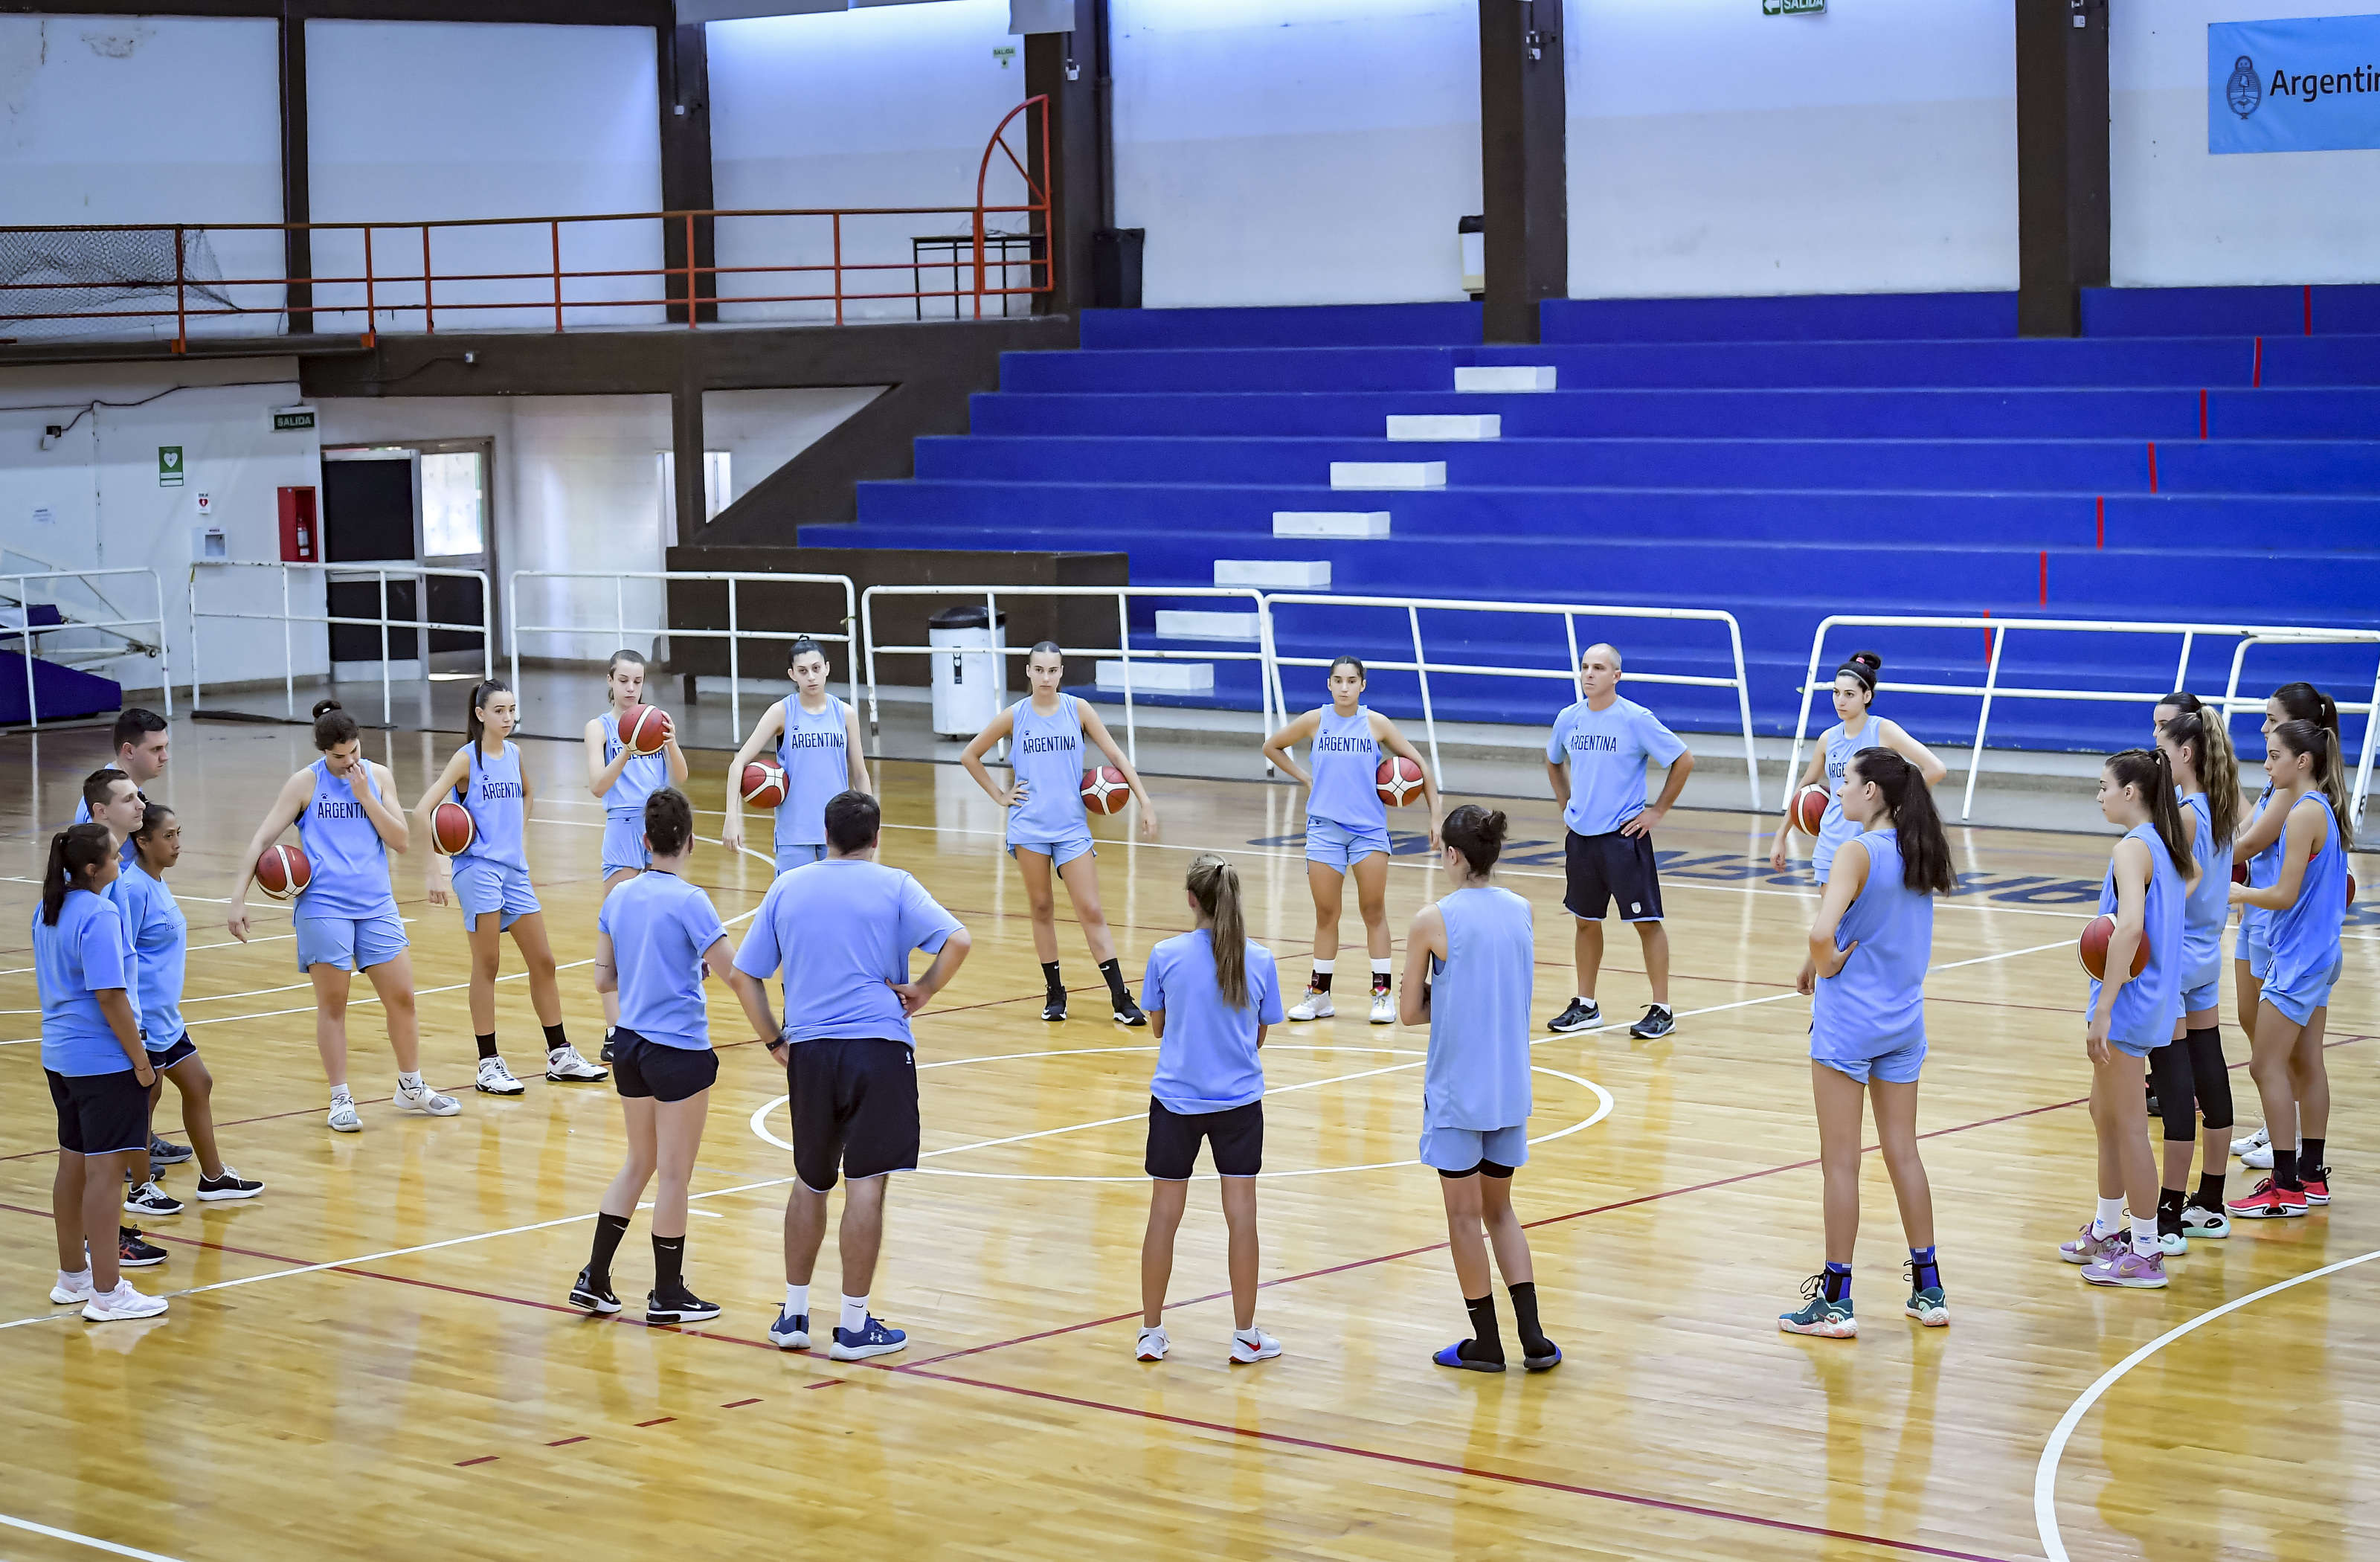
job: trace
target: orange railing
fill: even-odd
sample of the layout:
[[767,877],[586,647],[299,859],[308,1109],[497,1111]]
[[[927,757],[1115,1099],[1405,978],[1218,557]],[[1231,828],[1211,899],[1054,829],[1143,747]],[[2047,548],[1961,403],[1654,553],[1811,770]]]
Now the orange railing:
[[[972,205],[715,210],[412,222],[0,226],[0,245],[42,246],[71,259],[79,235],[151,236],[157,259],[155,274],[76,275],[54,265],[41,280],[0,280],[0,340],[22,323],[87,322],[172,327],[173,351],[187,351],[193,324],[249,316],[361,317],[360,342],[371,346],[382,323],[418,315],[422,332],[435,334],[440,315],[488,318],[482,311],[511,311],[504,324],[565,332],[575,316],[583,323],[642,323],[631,316],[656,310],[690,329],[726,318],[816,318],[844,324],[855,312],[880,318],[884,302],[913,302],[919,318],[931,299],[982,318],[987,301],[1051,296],[1056,274],[1049,239],[1049,100],[1037,94],[1009,111],[986,144]],[[346,245],[357,260],[307,275],[218,275],[194,263],[194,250],[217,235],[280,235],[305,234],[310,251]],[[565,233],[595,235],[601,225],[623,225],[628,245],[650,245],[654,233],[682,248],[682,262],[565,265]],[[1022,201],[997,204],[987,198],[999,153],[1025,181]],[[900,234],[917,217],[964,217],[965,233]],[[1042,177],[1007,139],[1023,116]],[[388,269],[392,238],[409,255],[419,234],[419,268]],[[753,256],[722,264],[721,240]],[[927,272],[950,272],[951,287],[927,287]],[[1023,232],[999,232],[997,218],[1023,218]],[[783,224],[811,225],[811,231],[787,242]],[[905,259],[884,254],[888,239],[909,244]],[[59,302],[112,303],[122,307],[42,308]],[[923,245],[950,252],[952,260],[926,260]],[[697,261],[707,228],[713,259]],[[447,236],[443,267],[432,235]],[[542,263],[523,264],[533,244]],[[658,278],[659,298],[638,285]],[[170,235],[171,274],[162,258]],[[456,264],[457,249],[478,257]],[[103,240],[84,241],[95,255]]]

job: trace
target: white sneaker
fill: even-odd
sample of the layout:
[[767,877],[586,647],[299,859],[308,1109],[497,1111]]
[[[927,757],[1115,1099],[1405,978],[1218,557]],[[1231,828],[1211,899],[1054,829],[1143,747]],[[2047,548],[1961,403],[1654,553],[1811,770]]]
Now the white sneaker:
[[2236,1157],[2243,1157],[2253,1151],[2267,1148],[2270,1142],[2267,1129],[2260,1128],[2252,1135],[2233,1140],[2230,1145],[2230,1153]]
[[2231,1235],[2229,1220],[2220,1209],[2208,1209],[2193,1204],[2187,1204],[2183,1210],[2182,1222],[2184,1236],[2193,1239],[2226,1239]]
[[1156,1361],[1163,1359],[1170,1348],[1170,1338],[1164,1327],[1143,1327],[1138,1330],[1135,1351],[1135,1359],[1142,1361]]
[[78,1274],[71,1275],[60,1271],[50,1293],[52,1303],[59,1305],[79,1305],[90,1301],[94,1294],[91,1272],[87,1268]]
[[427,1085],[426,1080],[418,1091],[408,1089],[400,1082],[394,1098],[394,1104],[401,1109],[419,1112],[432,1117],[446,1117],[457,1115],[461,1104],[453,1098],[442,1095]]
[[510,1071],[500,1056],[482,1059],[478,1064],[474,1089],[480,1092],[504,1096],[517,1096],[525,1093],[525,1087]]
[[120,1278],[115,1289],[104,1295],[94,1294],[84,1305],[81,1315],[88,1321],[102,1322],[136,1319],[155,1316],[167,1311],[168,1303],[165,1298],[150,1296],[137,1291],[128,1281]]
[[1230,1359],[1233,1363],[1247,1364],[1281,1355],[1282,1348],[1280,1341],[1257,1327],[1245,1331],[1235,1331],[1232,1338]]
[[2270,1171],[2273,1166],[2273,1151],[2269,1141],[2248,1150],[2240,1156],[2242,1165],[2251,1169]]
[[1309,990],[1298,1004],[1289,1009],[1286,1018],[1292,1021],[1306,1021],[1334,1016],[1335,1010],[1330,993]]
[[1374,992],[1370,996],[1369,1023],[1376,1025],[1395,1024],[1398,1018],[1396,1002],[1390,990],[1383,988]]
[[360,1132],[361,1125],[357,1107],[351,1097],[341,1096],[333,1098],[328,1116],[328,1126],[335,1131],[349,1133]]
[[589,1063],[573,1046],[565,1044],[548,1053],[546,1078],[551,1082],[592,1082],[608,1079],[608,1070]]

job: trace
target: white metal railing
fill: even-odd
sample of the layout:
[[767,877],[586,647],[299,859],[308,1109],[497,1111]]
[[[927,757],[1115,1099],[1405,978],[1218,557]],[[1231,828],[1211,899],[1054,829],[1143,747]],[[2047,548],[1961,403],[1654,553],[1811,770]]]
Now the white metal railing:
[[[1568,681],[1578,693],[1579,647],[1576,622],[1579,617],[1694,620],[1725,625],[1734,670],[1732,678],[1628,670],[1624,681],[1733,689],[1738,696],[1749,793],[1755,812],[1762,805],[1740,624],[1732,615],[1720,610],[1293,593],[1268,593],[1265,597],[1267,652],[1271,653],[1276,638],[1270,620],[1271,609],[1283,604],[1403,609],[1406,615],[1414,650],[1412,661],[1366,661],[1368,667],[1392,671],[1413,671],[1417,677],[1433,771],[1442,777],[1429,677],[1431,673]],[[1567,669],[1432,662],[1427,656],[1419,615],[1426,610],[1562,617],[1569,653]],[[1277,707],[1287,711],[1279,670],[1284,666],[1327,667],[1328,659],[1281,656],[1270,653],[1268,667]]]
[[[1012,586],[871,586],[861,596],[861,620],[869,689],[869,718],[872,730],[878,724],[878,681],[875,659],[880,654],[962,654],[997,658],[1029,655],[1030,646],[959,648],[877,644],[873,632],[872,605],[878,596],[939,596],[966,599],[982,598],[990,625],[998,625],[999,598],[1112,598],[1119,616],[1116,647],[1060,647],[1068,656],[1119,656],[1123,662],[1127,757],[1137,764],[1135,708],[1132,672],[1134,662],[1251,660],[1258,664],[1261,715],[1269,729],[1278,708],[1270,694],[1278,680],[1269,674],[1272,646],[1264,594],[1257,588],[1015,585]],[[1234,600],[1249,603],[1258,620],[1259,639],[1257,650],[1139,651],[1132,647],[1128,605],[1133,598]]]
[[[484,677],[493,676],[492,599],[485,571],[428,567],[404,561],[330,564],[286,561],[204,560],[192,563],[188,585],[192,643],[191,702],[194,708],[200,703],[201,678],[199,621],[203,617],[281,623],[284,633],[285,713],[295,719],[293,626],[303,623],[325,626],[345,625],[379,628],[384,726],[391,722],[393,710],[389,631],[407,628],[418,634],[417,650],[426,672],[429,661],[428,633],[434,628],[480,636]],[[267,569],[279,571],[281,612],[276,613],[200,608],[197,585],[202,570]],[[478,581],[481,612],[478,623],[428,619],[427,581],[440,577]],[[353,582],[376,580],[379,615],[373,618],[328,614],[328,586]],[[289,586],[294,571],[322,576],[325,585],[325,612],[321,615],[293,612]],[[423,616],[404,620],[389,616],[388,584],[391,578],[416,580],[422,588],[415,604]]]
[[[854,580],[843,575],[739,571],[571,571],[516,570],[507,579],[507,616],[511,664],[516,688],[519,685],[519,637],[524,634],[585,633],[601,626],[525,624],[518,616],[518,584],[525,579],[611,580],[614,588],[614,640],[623,643],[630,633],[678,639],[725,639],[728,650],[731,720],[740,743],[744,730],[740,715],[740,638],[790,641],[803,638],[846,646],[852,645],[857,597]],[[738,584],[748,581],[771,584],[840,584],[845,600],[842,631],[743,629],[739,623]],[[631,580],[722,582],[727,585],[727,626],[724,629],[629,624],[625,606],[625,583]],[[857,666],[846,650],[851,704],[857,704]],[[663,617],[669,616],[664,588]]]
[[[1789,789],[1796,774],[1828,631],[1841,627],[1979,629],[1991,635],[1985,679],[1979,685],[1880,682],[1879,690],[1980,698],[1981,702],[1962,805],[1961,820],[1970,815],[1993,702],[1999,698],[2154,705],[2167,692],[2186,688],[2194,642],[2199,637],[2237,640],[2222,708],[2226,720],[2240,710],[2263,708],[2263,700],[2240,698],[2238,689],[2245,652],[2253,644],[2366,644],[2380,649],[2380,631],[2297,627],[2108,620],[1840,615],[1823,618],[1815,633],[1786,774]],[[2051,632],[2179,636],[2182,642],[2177,673],[2169,689],[2148,692],[2007,687],[1998,683],[2002,660],[2010,632],[2019,629]],[[2374,714],[2380,709],[2380,666],[2376,666],[2372,699],[2362,702],[2338,702],[2340,714],[2362,714],[2367,717],[2362,750],[2350,799],[2353,820],[2360,824],[2374,761]]]
[[[157,636],[154,650],[159,661],[167,717],[174,714],[173,689],[163,610],[163,583],[154,570],[140,567],[87,570],[61,569],[0,574],[0,594],[12,597],[18,607],[14,621],[0,616],[0,642],[22,636],[28,702],[28,726],[39,727],[38,698],[34,667],[38,647],[35,637],[87,629],[118,634],[124,628],[155,626]],[[158,611],[154,616],[102,620],[66,619],[55,625],[31,624],[31,609],[38,604],[28,599],[29,581],[71,580],[81,581],[103,604],[106,596],[88,583],[96,578],[146,576],[152,586]],[[134,642],[128,654],[140,654],[148,649]]]

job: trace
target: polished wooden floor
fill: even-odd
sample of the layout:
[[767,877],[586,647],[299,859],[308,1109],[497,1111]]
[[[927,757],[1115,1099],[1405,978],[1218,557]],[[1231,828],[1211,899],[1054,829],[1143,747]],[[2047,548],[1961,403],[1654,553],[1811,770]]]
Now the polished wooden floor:
[[[173,1256],[139,1283],[177,1294],[164,1319],[94,1327],[47,1303],[52,1122],[39,1070],[26,927],[40,844],[106,745],[90,731],[0,747],[0,822],[12,843],[0,951],[0,1421],[9,1426],[0,1557],[613,1557],[780,1555],[1229,1557],[2036,1557],[2057,1539],[2077,1557],[2380,1557],[2380,1264],[2348,1267],[2255,1300],[2163,1345],[2104,1389],[2049,1467],[2055,1524],[2038,1522],[2035,1491],[2054,1427],[2106,1372],[2211,1309],[2380,1249],[2370,1165],[2380,945],[2362,913],[2332,1014],[2334,1206],[2192,1250],[2163,1293],[2094,1292],[2053,1251],[2090,1208],[2093,1154],[2072,941],[2107,857],[2103,839],[1999,831],[1958,837],[1968,890],[1938,917],[1923,1117],[1954,1326],[1927,1332],[1900,1317],[1901,1243],[1882,1168],[1870,1157],[1855,1343],[1785,1337],[1772,1323],[1820,1257],[1803,1001],[1791,994],[1812,895],[1768,873],[1755,820],[1680,812],[1662,829],[1682,1025],[1658,1044],[1611,1031],[1540,1045],[1535,1156],[1517,1185],[1560,1370],[1491,1378],[1433,1370],[1427,1353],[1464,1332],[1432,1175],[1414,1165],[1422,1036],[1351,1019],[1282,1030],[1269,1051],[1262,1321],[1288,1348],[1277,1362],[1228,1367],[1220,1222],[1208,1186],[1195,1190],[1176,1270],[1169,1362],[1132,1361],[1148,1040],[1094,1015],[1097,976],[1069,921],[1059,931],[1080,1016],[1044,1026],[1022,894],[987,802],[955,766],[886,765],[887,860],[916,872],[975,932],[975,957],[919,1027],[929,1169],[896,1180],[876,1310],[912,1335],[907,1353],[857,1368],[770,1349],[763,1336],[779,1299],[784,1082],[749,1043],[727,1049],[700,1167],[687,1270],[728,1312],[700,1332],[585,1320],[561,1305],[621,1143],[610,1087],[553,1088],[531,1072],[537,1031],[509,947],[500,1031],[527,1096],[473,1096],[458,916],[423,904],[418,860],[401,862],[431,1080],[465,1099],[455,1119],[399,1118],[373,1007],[353,1011],[361,1136],[327,1132],[309,1003],[278,906],[259,913],[261,943],[230,945],[215,901],[273,785],[310,757],[302,728],[179,726],[167,783],[189,845],[176,884],[193,922],[188,1015],[212,1070],[228,1158],[270,1190],[147,1226]],[[1185,921],[1178,885],[1190,849],[1238,850],[1260,935],[1302,976],[1310,920],[1291,790],[1232,781],[1161,780],[1162,845],[1102,821],[1100,874],[1129,970]],[[589,981],[600,824],[576,745],[534,743],[533,865],[560,959],[572,1035],[592,1053],[601,1015]],[[1519,802],[1509,882],[1538,908],[1540,1012],[1572,991],[1551,805]],[[709,848],[695,869],[729,919],[757,905],[769,868]],[[370,735],[410,802],[455,738]],[[1619,935],[1601,998],[1624,1021],[1645,997],[1633,939]],[[1433,890],[1431,874],[1400,864],[1390,883],[1397,928]],[[640,1298],[650,1263],[641,1221],[621,1255],[619,1289]],[[723,994],[712,1016],[722,1042],[742,1032]],[[693,780],[698,806],[719,802],[709,764]]]

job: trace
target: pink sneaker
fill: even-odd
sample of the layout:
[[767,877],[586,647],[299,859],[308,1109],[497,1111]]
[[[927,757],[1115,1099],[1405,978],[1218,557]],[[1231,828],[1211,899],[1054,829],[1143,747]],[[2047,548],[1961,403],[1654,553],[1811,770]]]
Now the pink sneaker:
[[2081,1228],[2077,1238],[2060,1245],[2059,1251],[2061,1258],[2071,1263],[2088,1265],[2108,1255],[2119,1248],[2129,1249],[2129,1237],[2123,1230],[2104,1238],[2094,1236],[2091,1222],[2086,1222]]
[[2119,1250],[2109,1252],[2084,1267],[2082,1277],[2089,1284],[2132,1288],[2163,1288],[2168,1282],[2160,1253],[2144,1256],[2137,1254],[2127,1241]]

